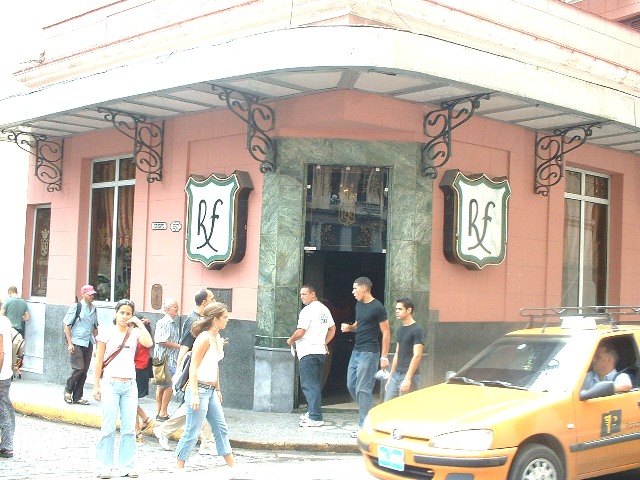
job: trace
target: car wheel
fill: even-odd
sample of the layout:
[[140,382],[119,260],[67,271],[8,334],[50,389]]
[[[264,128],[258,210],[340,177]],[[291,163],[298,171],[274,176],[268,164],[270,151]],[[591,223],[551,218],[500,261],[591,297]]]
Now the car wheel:
[[508,480],[565,480],[564,468],[559,458],[552,450],[545,446],[537,444],[524,445],[518,452],[510,469]]

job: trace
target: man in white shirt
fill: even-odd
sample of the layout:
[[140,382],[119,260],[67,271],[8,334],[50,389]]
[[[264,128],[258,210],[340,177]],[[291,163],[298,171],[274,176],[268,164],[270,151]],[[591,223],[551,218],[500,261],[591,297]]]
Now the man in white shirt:
[[300,294],[301,301],[305,306],[300,313],[297,328],[287,341],[288,346],[295,343],[300,364],[299,367],[300,383],[308,405],[307,413],[301,417],[300,426],[305,427],[318,427],[324,425],[321,408],[322,373],[327,352],[327,345],[335,335],[335,324],[331,314],[327,307],[318,300],[315,287],[307,284],[301,287]]
[[624,373],[618,373],[616,366],[619,356],[618,352],[611,343],[603,340],[597,348],[592,361],[592,370],[588,372],[582,388],[588,390],[600,382],[606,381],[610,381],[614,382],[614,389],[615,393],[624,392],[629,391],[632,387],[632,383],[628,374]]

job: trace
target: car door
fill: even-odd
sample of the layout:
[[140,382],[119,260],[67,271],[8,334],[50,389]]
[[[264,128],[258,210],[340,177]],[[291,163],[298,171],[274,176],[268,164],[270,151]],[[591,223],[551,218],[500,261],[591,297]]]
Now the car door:
[[[640,460],[637,453],[640,449],[640,390],[635,388],[628,392],[619,393],[604,397],[587,400],[579,401],[579,392],[575,392],[576,418],[576,434],[577,442],[571,446],[571,452],[575,457],[578,474],[593,474],[623,465],[637,464]],[[629,349],[633,349],[633,357],[627,361],[637,362],[636,354],[637,350],[635,339],[632,335],[628,335],[623,341],[628,343]]]

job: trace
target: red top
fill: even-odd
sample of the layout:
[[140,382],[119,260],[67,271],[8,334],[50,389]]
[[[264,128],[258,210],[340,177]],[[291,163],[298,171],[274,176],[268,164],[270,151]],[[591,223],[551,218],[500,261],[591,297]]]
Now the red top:
[[150,348],[146,347],[139,343],[138,343],[135,354],[134,358],[135,368],[138,369],[146,369],[150,358]]

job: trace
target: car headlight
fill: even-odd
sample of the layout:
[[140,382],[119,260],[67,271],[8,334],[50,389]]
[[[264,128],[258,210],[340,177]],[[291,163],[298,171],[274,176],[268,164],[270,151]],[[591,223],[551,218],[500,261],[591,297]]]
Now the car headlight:
[[448,433],[436,436],[430,441],[429,446],[436,448],[463,450],[482,451],[490,448],[493,438],[493,431],[488,429],[478,429],[476,430],[465,430]]

